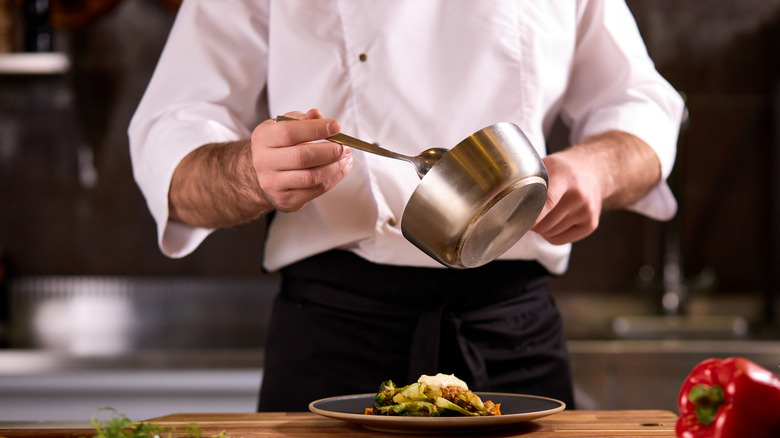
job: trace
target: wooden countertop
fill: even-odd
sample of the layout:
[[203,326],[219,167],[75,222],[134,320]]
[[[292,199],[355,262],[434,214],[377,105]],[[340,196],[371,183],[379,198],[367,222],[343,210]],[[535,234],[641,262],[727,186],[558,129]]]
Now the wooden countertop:
[[[677,415],[669,411],[649,410],[577,411],[572,409],[533,421],[513,425],[492,431],[478,431],[476,436],[482,436],[506,438],[513,437],[675,437],[675,426]],[[175,414],[151,419],[146,421],[163,426],[180,427],[195,421],[203,431],[203,437],[208,437],[223,431],[230,437],[262,437],[266,438],[281,437],[298,437],[302,438],[335,437],[374,438],[394,435],[390,433],[372,431],[356,425],[306,412],[296,413],[255,413]],[[94,430],[87,428],[76,428],[67,424],[44,423],[20,424],[9,427],[0,423],[0,438],[33,437],[41,438],[56,437],[92,437]],[[402,437],[428,436],[403,434]]]

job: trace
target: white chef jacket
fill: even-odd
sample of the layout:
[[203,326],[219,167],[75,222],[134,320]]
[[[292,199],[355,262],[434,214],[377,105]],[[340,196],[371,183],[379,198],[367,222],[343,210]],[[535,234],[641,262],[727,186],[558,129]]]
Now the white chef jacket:
[[[168,216],[168,190],[173,170],[184,156],[202,144],[248,138],[254,127],[270,116],[316,108],[340,122],[343,132],[404,154],[415,154],[431,146],[451,147],[482,127],[507,120],[520,126],[542,157],[546,155],[545,137],[558,114],[571,126],[571,141],[616,128],[642,138],[657,153],[665,180],[673,167],[682,102],[678,94],[654,69],[629,10],[622,0],[517,0],[495,1],[452,0],[187,0],[182,4],[156,70],[128,129],[134,173],[158,227],[158,241],[163,254],[179,258],[193,251],[212,230],[171,221]],[[270,224],[265,245],[265,268],[272,271],[311,255],[334,248],[348,249],[371,261],[383,264],[442,267],[402,237],[400,224],[404,207],[420,180],[409,163],[355,151],[352,171],[336,187],[295,213],[277,213]],[[536,259],[554,274],[566,271],[571,245],[553,245],[530,231],[500,259]],[[661,220],[673,217],[677,204],[664,180],[631,210]]]

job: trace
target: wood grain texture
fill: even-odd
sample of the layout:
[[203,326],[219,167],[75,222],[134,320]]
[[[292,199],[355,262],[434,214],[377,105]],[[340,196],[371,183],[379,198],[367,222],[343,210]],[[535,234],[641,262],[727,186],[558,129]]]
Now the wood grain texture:
[[[222,432],[233,438],[266,438],[289,437],[309,438],[330,437],[369,438],[388,437],[394,434],[372,431],[359,426],[309,413],[196,413],[192,414],[173,414],[146,420],[158,425],[182,429],[189,423],[196,422],[206,437]],[[536,438],[541,437],[675,437],[674,429],[677,416],[670,411],[654,410],[578,411],[561,412],[538,420],[519,424],[489,432],[477,432],[478,436],[485,436],[501,438],[518,437]],[[0,430],[0,438],[37,437],[89,437],[93,431],[81,429],[26,429]],[[405,434],[400,436],[413,438],[431,435],[411,435]]]

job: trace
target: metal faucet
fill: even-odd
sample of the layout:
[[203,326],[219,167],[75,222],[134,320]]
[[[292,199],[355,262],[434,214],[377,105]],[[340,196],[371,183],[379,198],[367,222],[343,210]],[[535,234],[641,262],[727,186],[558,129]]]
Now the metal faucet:
[[666,249],[664,260],[662,283],[663,287],[662,303],[663,313],[666,315],[680,315],[685,313],[687,300],[689,295],[689,288],[685,281],[683,271],[679,239],[675,237],[668,237],[666,240]]

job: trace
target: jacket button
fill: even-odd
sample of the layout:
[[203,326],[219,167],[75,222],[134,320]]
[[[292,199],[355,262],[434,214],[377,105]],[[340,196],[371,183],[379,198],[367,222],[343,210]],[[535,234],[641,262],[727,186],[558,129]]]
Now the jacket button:
[[359,60],[362,62],[365,62],[367,59],[367,55],[363,53],[362,52],[359,56]]
[[397,224],[396,220],[393,218],[389,218],[387,222],[387,225],[391,227],[395,227]]

